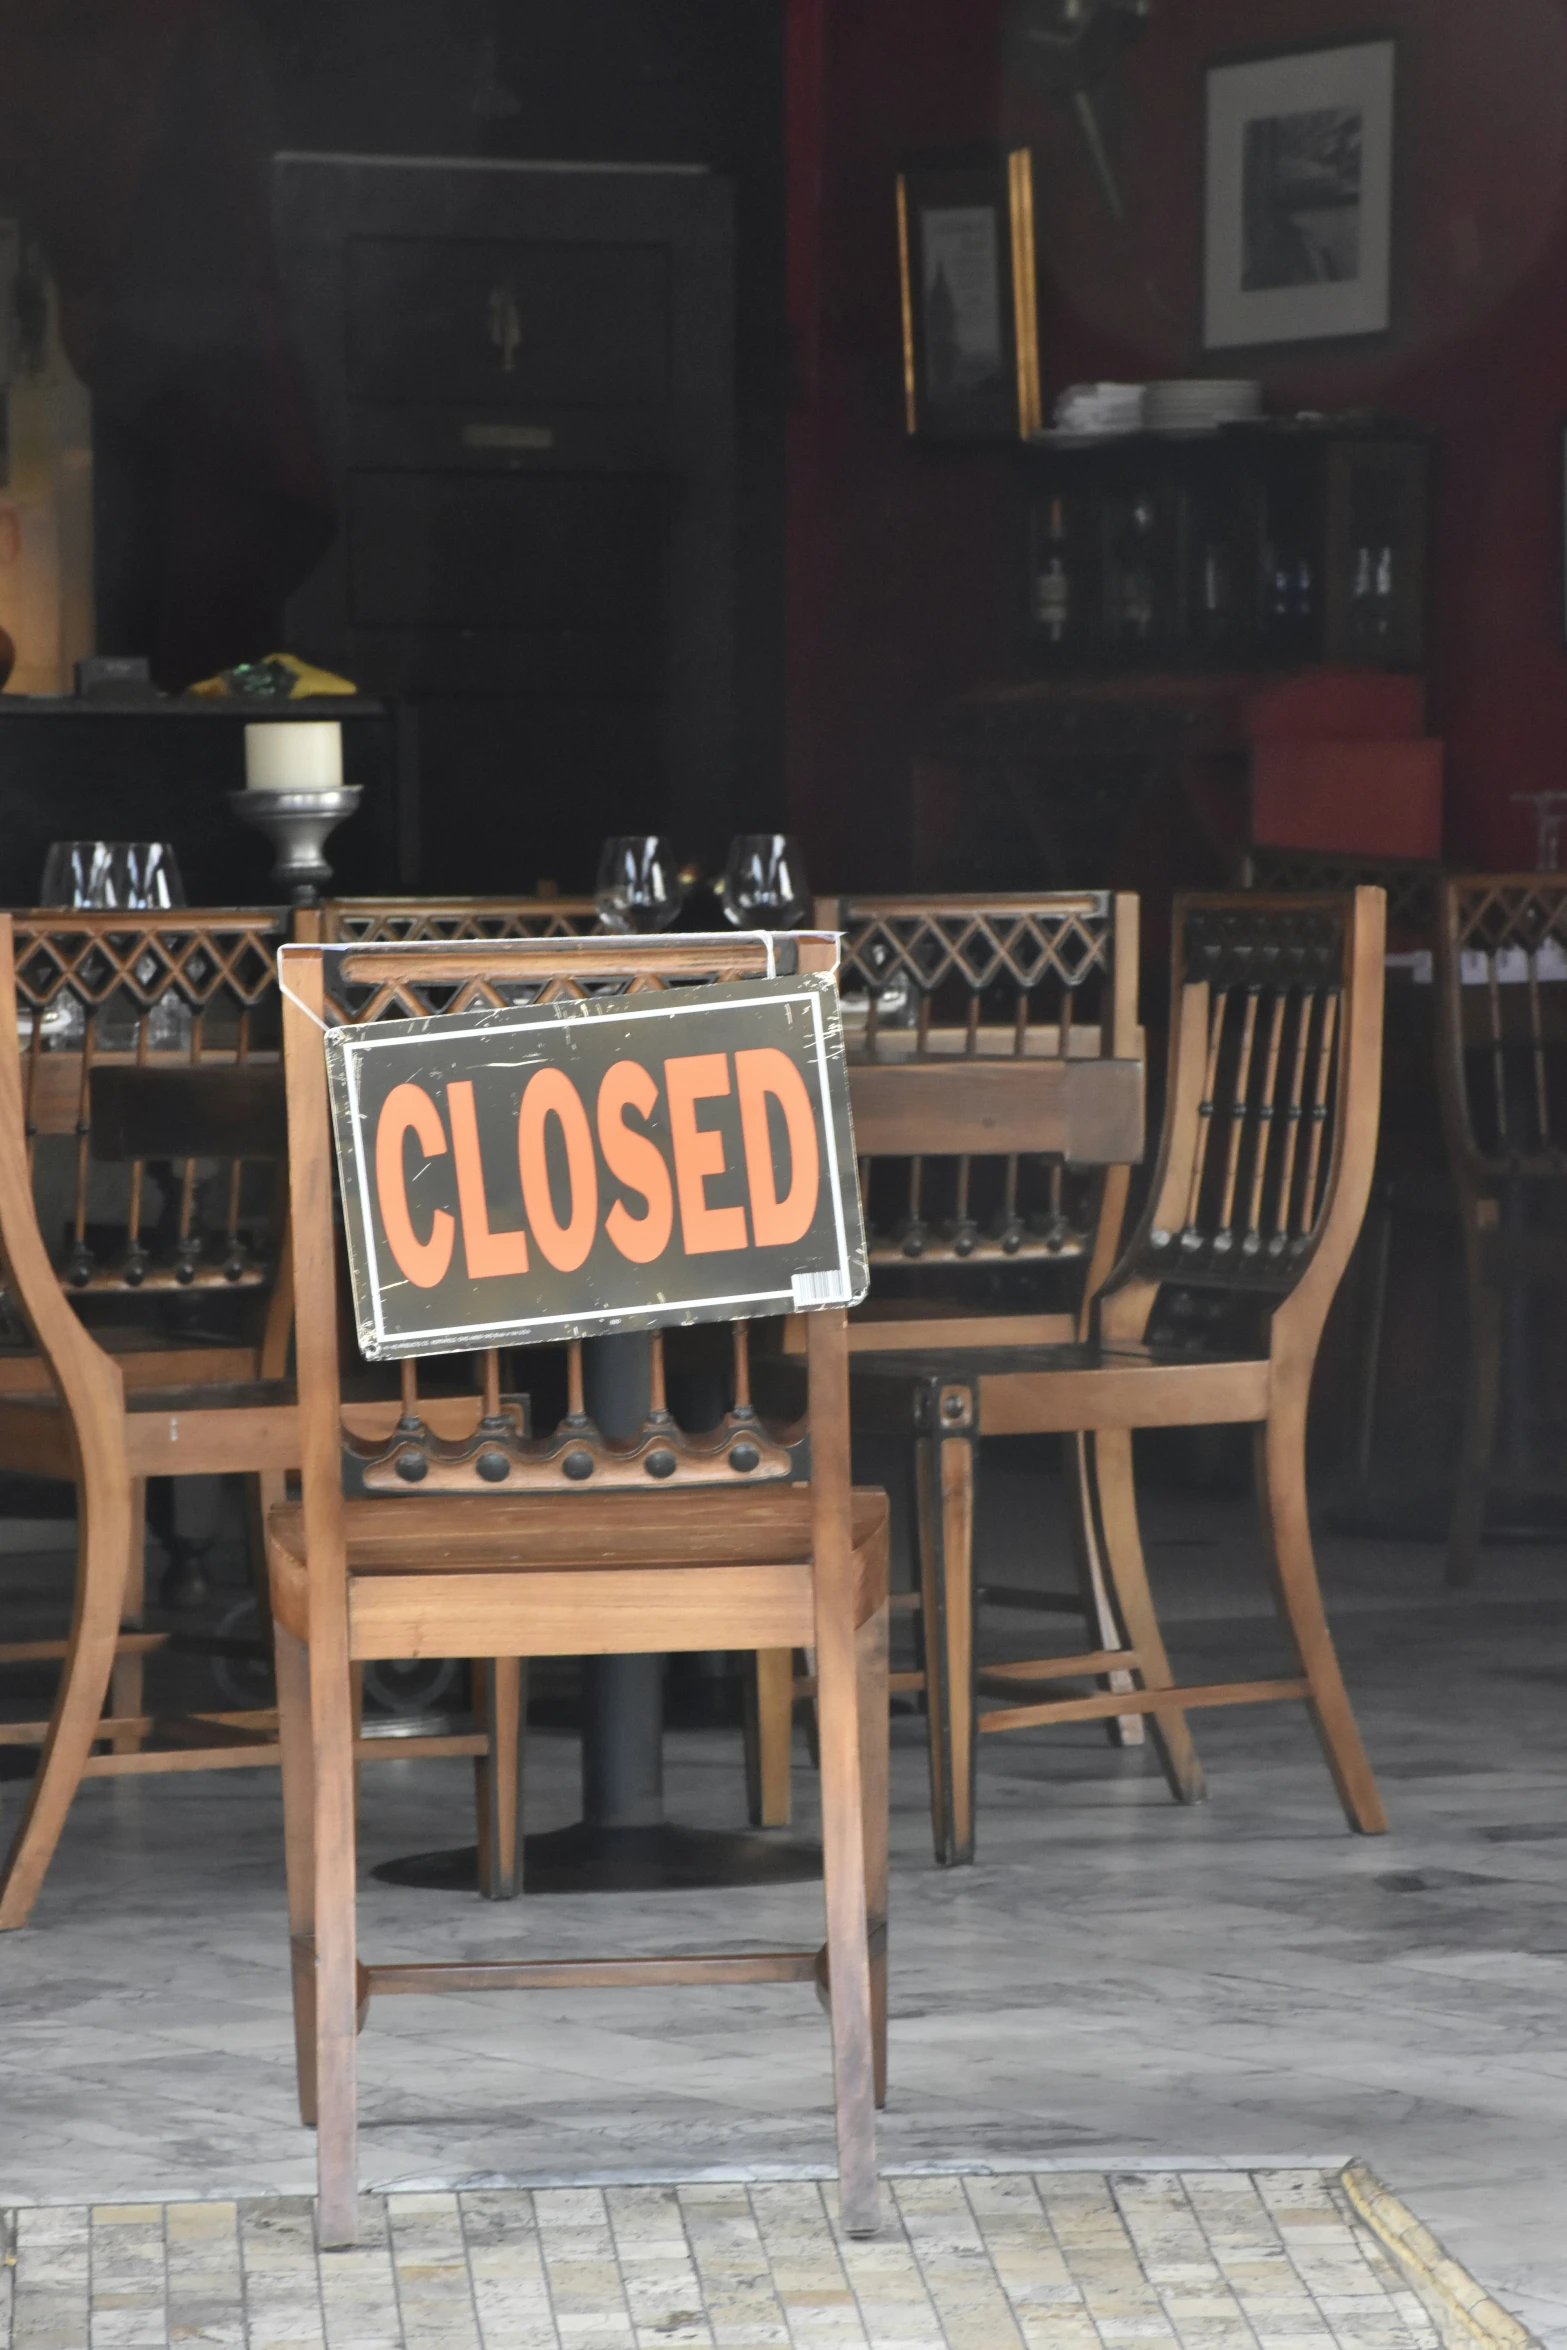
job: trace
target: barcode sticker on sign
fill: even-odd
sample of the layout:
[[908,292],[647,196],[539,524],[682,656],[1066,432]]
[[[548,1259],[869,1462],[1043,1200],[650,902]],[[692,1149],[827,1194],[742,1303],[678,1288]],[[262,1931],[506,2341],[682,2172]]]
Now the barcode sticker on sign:
[[796,1311],[847,1303],[849,1296],[848,1285],[842,1272],[837,1267],[828,1270],[793,1274],[792,1280],[793,1305]]

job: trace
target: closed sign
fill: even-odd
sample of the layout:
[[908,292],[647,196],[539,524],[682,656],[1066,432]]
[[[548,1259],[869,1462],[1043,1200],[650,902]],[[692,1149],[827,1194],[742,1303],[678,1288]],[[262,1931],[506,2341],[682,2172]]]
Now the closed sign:
[[325,1040],[360,1349],[370,1360],[857,1303],[869,1286],[836,989],[831,977],[812,975],[332,1029]]

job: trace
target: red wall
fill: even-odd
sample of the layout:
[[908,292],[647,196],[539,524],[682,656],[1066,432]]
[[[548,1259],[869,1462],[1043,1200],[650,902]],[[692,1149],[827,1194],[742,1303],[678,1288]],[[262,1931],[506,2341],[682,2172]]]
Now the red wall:
[[1045,395],[1081,378],[1203,371],[1199,328],[1202,65],[1253,44],[1394,29],[1400,37],[1399,191],[1392,333],[1360,347],[1285,350],[1257,365],[1272,407],[1377,405],[1421,421],[1435,436],[1437,502],[1433,576],[1432,721],[1449,745],[1447,853],[1475,864],[1528,862],[1533,827],[1509,794],[1567,784],[1567,650],[1563,649],[1561,429],[1567,418],[1567,0],[1156,0],[1154,22],[1118,75],[1113,136],[1129,206],[1123,225],[1111,219],[1069,118],[1002,85],[993,60],[1000,0],[791,0],[790,295],[796,366],[790,478],[790,782],[792,813],[824,885],[895,878],[906,820],[910,751],[929,715],[954,693],[1010,667],[1015,472],[1005,452],[928,450],[904,438],[892,186],[898,162],[910,154],[981,138],[1031,139],[1036,149]]

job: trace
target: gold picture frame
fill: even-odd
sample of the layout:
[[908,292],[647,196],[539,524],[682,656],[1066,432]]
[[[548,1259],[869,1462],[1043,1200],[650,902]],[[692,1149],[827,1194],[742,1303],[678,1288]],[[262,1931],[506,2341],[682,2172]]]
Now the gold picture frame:
[[1026,437],[1042,427],[1032,152],[1023,146],[972,162],[913,163],[897,174],[896,187],[906,428],[911,436],[947,441]]

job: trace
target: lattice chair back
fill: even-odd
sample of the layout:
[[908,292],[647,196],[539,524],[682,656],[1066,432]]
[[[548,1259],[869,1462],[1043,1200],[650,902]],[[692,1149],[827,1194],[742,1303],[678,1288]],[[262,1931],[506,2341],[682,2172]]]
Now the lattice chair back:
[[[1055,1080],[1081,1060],[1102,1059],[1140,1065],[1136,897],[1093,892],[911,898],[851,897],[818,901],[818,922],[842,934],[840,977],[872,1271],[1068,1262],[1094,1253],[1103,1178],[1070,1170],[1054,1136]],[[987,1123],[1003,1138],[999,1147],[983,1147]],[[943,1148],[943,1131],[976,1138]]]
[[1444,882],[1439,940],[1439,1074],[1449,1145],[1461,1174],[1488,1188],[1507,1176],[1559,1182],[1567,1172],[1567,875],[1455,875]]
[[1271,895],[1340,894],[1359,887],[1381,887],[1387,898],[1387,935],[1390,950],[1434,953],[1440,920],[1444,868],[1436,861],[1341,855],[1283,847],[1251,846],[1243,852],[1237,877],[1240,888]]
[[[567,1411],[554,1429],[532,1435],[517,1401],[502,1393],[500,1349],[477,1352],[484,1412],[470,1436],[445,1439],[427,1424],[420,1401],[419,1362],[403,1360],[400,1423],[386,1441],[365,1439],[345,1426],[342,1440],[352,1486],[368,1494],[653,1491],[700,1486],[747,1486],[795,1477],[802,1430],[771,1432],[752,1405],[748,1322],[731,1323],[730,1403],[716,1427],[693,1433],[682,1429],[667,1406],[662,1331],[650,1334],[650,1401],[642,1425],[633,1435],[609,1439],[585,1409],[581,1340],[564,1342]],[[405,958],[388,945],[324,947],[320,965],[326,1021],[351,1026],[529,1003],[662,991],[667,988],[833,968],[831,941],[738,935],[732,940],[612,937],[453,941],[447,953],[412,943]],[[325,1222],[317,1236],[319,1274],[329,1290],[333,1276]],[[519,1347],[507,1353],[520,1358],[545,1350]],[[301,1345],[309,1309],[300,1300]],[[331,1380],[339,1382],[334,1341]]]
[[594,899],[536,895],[517,898],[460,898],[440,899],[389,897],[339,898],[321,908],[321,937],[330,942],[419,942],[562,937],[592,933],[601,925]]
[[1170,1074],[1159,1162],[1147,1205],[1105,1290],[1148,1301],[1161,1283],[1246,1293],[1275,1305],[1297,1290],[1320,1259],[1325,1309],[1362,1217],[1375,1152],[1381,1043],[1385,899],[1382,890],[1363,887],[1338,896],[1205,895],[1176,898],[1174,917]]
[[185,1297],[214,1308],[218,1296],[251,1301],[275,1287],[283,1225],[285,1152],[276,958],[289,918],[276,911],[89,912],[43,909],[12,915],[16,1002],[10,1032],[17,1042],[28,1161],[40,1231],[66,1294],[88,1308]]

